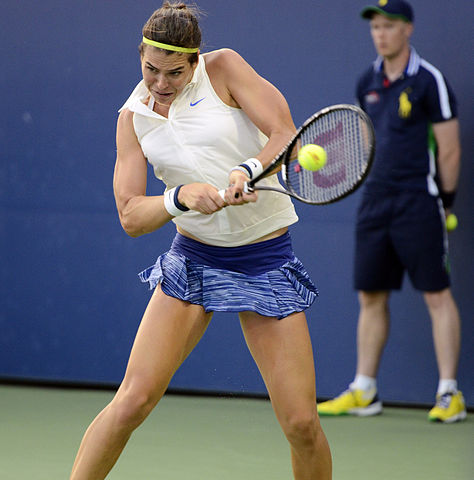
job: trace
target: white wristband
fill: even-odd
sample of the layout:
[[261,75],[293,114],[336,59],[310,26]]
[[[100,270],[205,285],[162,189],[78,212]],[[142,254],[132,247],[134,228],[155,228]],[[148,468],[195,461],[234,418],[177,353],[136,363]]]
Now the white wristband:
[[190,209],[180,204],[177,198],[179,190],[183,185],[178,186],[164,192],[164,205],[169,214],[175,217],[181,215]]
[[263,171],[263,167],[260,161],[256,158],[250,158],[241,164],[233,168],[231,171],[236,170],[242,171],[248,175],[250,179],[253,179],[260,175]]

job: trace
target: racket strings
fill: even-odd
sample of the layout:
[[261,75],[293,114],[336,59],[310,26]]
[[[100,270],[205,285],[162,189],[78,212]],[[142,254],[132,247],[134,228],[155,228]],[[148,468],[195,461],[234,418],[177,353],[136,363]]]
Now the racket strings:
[[285,183],[290,191],[303,199],[312,203],[328,203],[349,193],[360,183],[369,166],[372,147],[371,133],[367,124],[357,110],[345,109],[333,110],[311,122],[301,134],[298,145],[299,149],[306,144],[316,144],[321,146],[326,150],[327,158],[326,165],[316,172],[303,169],[296,161],[289,161],[283,170]]

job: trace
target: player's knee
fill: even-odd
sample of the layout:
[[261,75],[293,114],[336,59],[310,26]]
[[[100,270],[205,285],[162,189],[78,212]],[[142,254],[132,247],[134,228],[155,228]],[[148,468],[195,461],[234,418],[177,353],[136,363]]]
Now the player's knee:
[[158,401],[157,397],[145,391],[135,390],[131,390],[118,394],[111,404],[114,411],[116,421],[119,427],[128,430],[132,430],[138,427],[145,419],[153,409]]
[[285,435],[292,446],[296,448],[312,448],[315,443],[317,434],[318,426],[316,415],[314,413],[302,414],[295,413],[289,418],[284,426]]

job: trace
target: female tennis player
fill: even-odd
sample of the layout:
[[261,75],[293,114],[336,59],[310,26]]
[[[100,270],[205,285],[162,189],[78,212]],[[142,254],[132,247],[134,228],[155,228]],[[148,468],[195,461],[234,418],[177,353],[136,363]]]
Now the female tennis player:
[[[293,253],[288,228],[298,220],[289,196],[271,192],[243,193],[244,182],[257,175],[281,150],[296,131],[285,99],[277,89],[257,74],[236,52],[226,49],[200,54],[201,34],[197,19],[197,10],[182,3],[165,3],[146,22],[140,47],[142,79],[120,111],[117,127],[117,157],[114,178],[114,191],[119,216],[124,230],[133,237],[152,232],[172,220],[178,230],[169,251],[161,255],[154,265],[140,274],[141,279],[155,289],[139,327],[122,384],[110,404],[97,416],[84,435],[70,478],[74,480],[104,479],[115,464],[132,433],[145,419],[164,394],[173,375],[204,334],[214,311],[238,312],[245,339],[265,382],[275,413],[289,442],[294,476],[298,480],[331,479],[331,454],[317,415],[313,353],[304,312],[312,303],[318,293],[303,266]],[[153,166],[156,176],[166,184],[165,195],[146,196],[147,160]],[[274,174],[263,181],[271,185],[279,182]],[[227,186],[224,200],[217,192]]]

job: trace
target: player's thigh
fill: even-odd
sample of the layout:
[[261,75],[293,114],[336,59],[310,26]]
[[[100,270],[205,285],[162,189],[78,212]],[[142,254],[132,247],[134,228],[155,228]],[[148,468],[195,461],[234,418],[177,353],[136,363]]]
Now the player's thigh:
[[174,373],[198,342],[204,333],[210,321],[212,314],[205,312],[202,306],[188,303],[165,295],[159,286],[157,286],[144,314],[133,345],[126,372],[121,388],[126,389],[141,390],[148,395],[155,395],[159,397],[164,393]]
[[391,234],[391,218],[394,201],[392,197],[380,198],[376,196],[364,195],[358,212],[355,236],[355,243],[353,271],[354,286],[356,290],[373,291],[399,289],[402,283],[403,273],[403,267],[393,245]]
[[303,312],[295,313],[281,320],[268,317],[263,317],[253,312],[241,312],[240,317],[242,327],[248,347],[260,371],[267,388],[277,416],[281,422],[288,421],[289,417],[299,413],[312,415],[316,400],[315,374],[313,352],[305,314]]
[[393,242],[398,255],[406,269],[412,283],[415,288],[422,291],[439,291],[449,286],[449,275],[448,252],[447,233],[444,225],[443,210],[436,198],[424,193],[413,193],[404,196],[404,200],[400,202],[400,211],[394,223],[393,234]]

